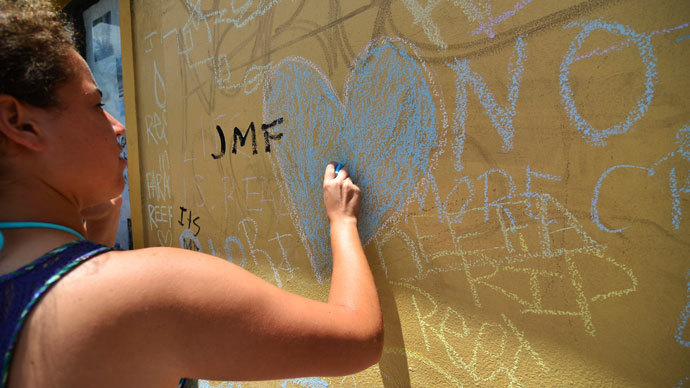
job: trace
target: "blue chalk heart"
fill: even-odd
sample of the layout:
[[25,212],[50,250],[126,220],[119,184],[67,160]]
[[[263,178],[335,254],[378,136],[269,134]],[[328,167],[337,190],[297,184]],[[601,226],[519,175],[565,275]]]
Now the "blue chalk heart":
[[358,227],[361,239],[365,245],[403,210],[416,192],[422,177],[427,175],[439,151],[438,116],[445,113],[438,112],[434,100],[435,90],[431,77],[410,45],[400,39],[384,38],[372,42],[355,61],[344,89],[344,103],[340,101],[327,77],[312,63],[302,58],[291,57],[277,64],[267,76],[264,91],[264,118],[266,122],[282,117],[284,121],[276,130],[285,134],[271,155],[281,174],[277,178],[281,183],[295,226],[300,233],[319,281],[330,273],[332,263],[329,239],[329,226],[323,207],[322,180],[327,162],[335,160],[346,165],[354,181],[362,190],[363,198]]

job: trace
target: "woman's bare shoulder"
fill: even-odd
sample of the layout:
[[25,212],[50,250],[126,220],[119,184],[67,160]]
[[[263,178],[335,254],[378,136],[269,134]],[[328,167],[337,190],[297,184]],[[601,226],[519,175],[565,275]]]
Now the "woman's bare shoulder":
[[[106,377],[114,381],[124,378],[117,373],[143,374],[155,381],[170,381],[180,377],[200,377],[218,380],[248,380],[311,375],[339,375],[351,373],[376,361],[380,350],[378,331],[370,329],[352,309],[311,300],[282,290],[225,260],[201,253],[176,248],[149,248],[140,250],[105,253],[81,265],[50,291],[29,324],[31,331],[41,331],[48,322],[61,322],[57,330],[45,330],[29,350],[35,354],[53,354],[52,365],[61,365],[66,377],[92,381]],[[98,361],[105,358],[119,361],[117,369]]]
[[[175,364],[167,357],[182,349],[173,348],[177,342],[170,339],[180,335],[175,319],[185,319],[174,312],[192,302],[181,300],[179,295],[191,289],[189,278],[218,266],[227,267],[229,263],[215,257],[172,248],[151,248],[131,251],[110,251],[91,258],[64,275],[41,299],[28,317],[18,341],[11,372],[10,381],[27,383],[19,386],[47,386],[42,378],[50,376],[50,386],[75,386],[90,381],[96,386],[106,386],[106,381],[119,382],[121,386],[136,386],[150,379],[152,386],[158,386],[161,381],[169,381],[174,387],[176,375]],[[136,376],[137,381],[124,381]],[[117,360],[105,364],[102,360]]]

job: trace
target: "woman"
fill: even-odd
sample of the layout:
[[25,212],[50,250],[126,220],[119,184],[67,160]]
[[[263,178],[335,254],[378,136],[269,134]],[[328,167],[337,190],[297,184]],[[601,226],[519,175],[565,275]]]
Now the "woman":
[[324,201],[331,228],[333,271],[328,303],[317,302],[281,290],[229,262],[205,254],[172,248],[155,248],[117,252],[79,238],[109,245],[113,243],[123,187],[124,161],[116,138],[124,134],[123,126],[102,109],[101,94],[87,66],[72,45],[71,34],[59,17],[41,1],[16,3],[4,1],[0,7],[0,205],[0,230],[4,238],[0,254],[0,295],[3,299],[2,323],[3,387],[174,387],[182,376],[222,380],[255,380],[354,373],[378,362],[382,349],[382,319],[376,288],[356,230],[361,195],[344,168],[336,175],[334,163],[327,165],[324,177]]

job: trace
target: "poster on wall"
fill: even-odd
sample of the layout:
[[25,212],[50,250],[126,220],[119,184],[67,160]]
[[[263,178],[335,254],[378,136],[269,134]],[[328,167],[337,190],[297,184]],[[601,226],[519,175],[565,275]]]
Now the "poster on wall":
[[[86,39],[86,60],[100,89],[103,93],[103,99],[104,109],[126,126],[125,118],[121,58],[119,10],[117,0],[100,0],[86,10],[83,14]],[[131,210],[129,202],[129,194],[128,173],[125,169],[125,188],[122,195],[123,199],[115,245],[116,248],[125,249],[132,247],[131,230]],[[119,139],[124,147],[126,140],[124,136]],[[125,159],[127,152],[125,147],[124,155]]]

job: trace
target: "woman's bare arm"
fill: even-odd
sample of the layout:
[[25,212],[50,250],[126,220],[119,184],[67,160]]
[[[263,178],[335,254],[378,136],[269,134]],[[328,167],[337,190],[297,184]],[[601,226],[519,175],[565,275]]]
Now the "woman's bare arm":
[[[330,223],[333,252],[333,272],[328,303],[312,300],[280,289],[228,261],[201,253],[172,248],[157,248],[111,253],[95,258],[79,267],[46,296],[58,302],[47,302],[60,307],[52,311],[70,319],[63,319],[62,331],[44,342],[57,349],[74,349],[74,363],[67,362],[64,351],[57,363],[65,368],[79,364],[78,372],[64,373],[77,381],[101,381],[108,379],[134,378],[139,374],[171,381],[182,376],[222,380],[255,380],[310,376],[346,375],[364,369],[380,360],[383,343],[383,323],[375,284],[359,239],[356,227],[360,193],[343,171],[334,179],[333,165],[328,165],[324,185],[326,208]],[[107,354],[119,363],[113,364],[103,363],[95,354]],[[37,351],[45,352],[46,348],[37,343]],[[41,321],[46,322],[56,318],[44,316]]]

